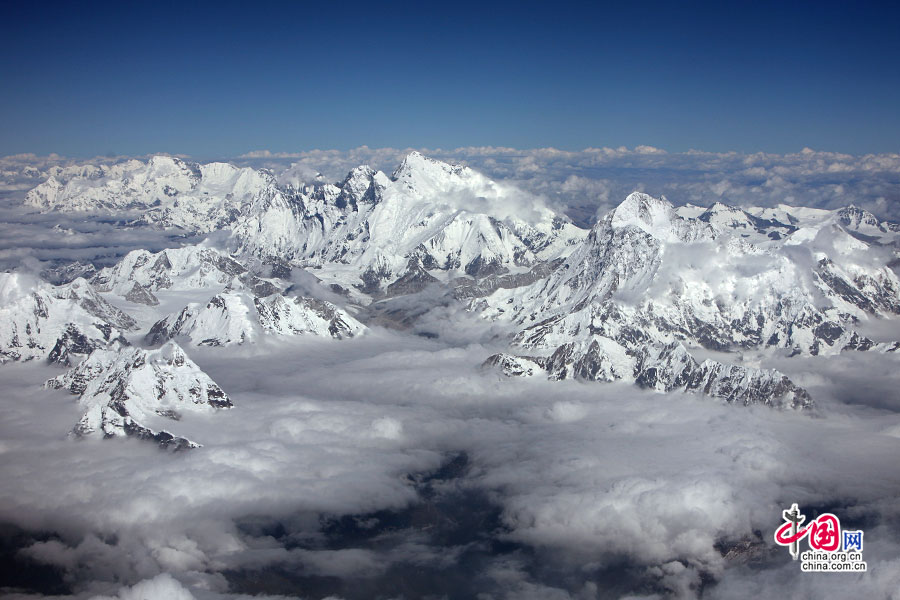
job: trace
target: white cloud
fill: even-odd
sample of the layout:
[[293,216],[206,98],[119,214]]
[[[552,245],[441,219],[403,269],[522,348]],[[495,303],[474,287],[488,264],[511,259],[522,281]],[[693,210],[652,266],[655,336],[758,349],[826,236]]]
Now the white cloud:
[[[172,456],[143,443],[94,440],[75,443],[64,438],[78,411],[69,397],[35,387],[52,369],[34,364],[8,367],[0,434],[6,445],[0,480],[19,482],[0,491],[0,518],[30,529],[61,532],[60,539],[33,543],[24,551],[30,558],[65,569],[73,580],[94,586],[121,580],[130,584],[171,572],[199,598],[203,589],[224,597],[230,593],[223,570],[280,568],[301,576],[357,578],[382,585],[406,569],[477,569],[472,582],[502,598],[501,589],[520,590],[523,596],[591,597],[592,584],[603,590],[604,564],[629,564],[647,584],[687,597],[702,574],[714,576],[723,598],[750,584],[721,557],[715,542],[770,534],[785,503],[834,506],[838,513],[895,519],[900,513],[892,500],[900,492],[895,459],[900,439],[877,432],[900,423],[897,412],[878,414],[841,402],[833,384],[847,373],[809,358],[779,365],[810,386],[825,409],[825,420],[760,408],[742,409],[693,396],[654,394],[618,384],[504,380],[477,367],[496,347],[457,339],[452,345],[378,331],[368,338],[348,341],[287,343],[252,353],[197,349],[191,354],[236,401],[234,410],[211,417],[185,417],[181,432],[206,444],[198,451]],[[378,529],[383,515],[359,528],[375,527],[382,545],[329,546],[323,542],[322,516],[400,514],[421,500],[407,474],[427,473],[462,451],[469,457],[467,470],[436,488],[438,494],[485,494],[501,510],[497,523],[477,533],[533,550],[535,557],[484,553],[477,563],[457,563],[468,546],[430,540],[429,529]],[[858,391],[858,401],[879,396],[891,384],[890,357],[863,357],[849,366],[874,384]],[[801,573],[765,572],[758,578],[784,577],[787,590],[806,590]],[[871,555],[887,560],[893,546],[872,536]],[[278,535],[239,524],[248,519],[286,528]],[[420,513],[440,530],[442,507]],[[885,591],[896,580],[885,576],[871,588]]]

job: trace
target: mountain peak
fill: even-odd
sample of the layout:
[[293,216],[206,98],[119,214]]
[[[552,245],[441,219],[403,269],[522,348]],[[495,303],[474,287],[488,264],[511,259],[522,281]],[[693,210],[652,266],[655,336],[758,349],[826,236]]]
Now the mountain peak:
[[863,226],[878,227],[880,223],[878,219],[871,213],[852,204],[838,210],[837,213],[839,220],[842,225],[857,229]]
[[148,161],[147,165],[150,171],[156,173],[178,171],[184,170],[186,166],[183,160],[167,155],[153,155]]
[[46,382],[47,388],[64,389],[80,397],[79,402],[86,411],[72,432],[79,437],[97,432],[108,438],[128,436],[156,441],[160,446],[176,450],[199,447],[196,443],[163,430],[152,430],[143,422],[159,417],[179,421],[183,412],[208,413],[232,407],[232,402],[221,388],[187,356],[183,349],[172,341],[157,349],[124,348],[117,351],[96,350],[73,369]]
[[367,165],[360,165],[350,170],[340,186],[343,189],[350,191],[364,192],[367,189],[376,173],[376,171]]
[[610,224],[614,227],[624,227],[631,226],[636,227],[656,237],[669,231],[673,220],[678,218],[674,211],[674,206],[663,197],[657,198],[641,192],[632,192],[611,214]]
[[442,179],[452,175],[459,175],[468,170],[465,166],[453,165],[423,155],[417,151],[413,151],[406,156],[392,175],[394,181],[425,179],[429,180]]
[[707,208],[705,212],[712,214],[717,213],[728,213],[743,212],[741,209],[728,205],[720,201],[716,201]]

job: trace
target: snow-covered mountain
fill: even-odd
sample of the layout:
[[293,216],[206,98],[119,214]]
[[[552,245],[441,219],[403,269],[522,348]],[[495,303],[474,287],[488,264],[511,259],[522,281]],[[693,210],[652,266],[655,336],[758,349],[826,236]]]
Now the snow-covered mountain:
[[700,362],[680,343],[629,350],[607,338],[598,337],[591,340],[564,344],[548,356],[521,356],[505,353],[493,354],[484,363],[484,367],[499,368],[504,375],[530,377],[537,376],[555,380],[574,378],[587,381],[633,381],[640,386],[663,392],[677,391],[703,394],[739,404],[764,404],[782,408],[802,409],[813,407],[813,401],[807,392],[778,371],[722,363],[708,359]]
[[89,280],[97,273],[96,267],[90,263],[78,261],[63,263],[42,270],[40,274],[41,278],[54,285],[61,285],[69,283],[78,278]]
[[192,231],[208,232],[224,227],[233,221],[243,205],[264,189],[275,184],[275,177],[270,173],[247,168],[239,168],[227,163],[196,164],[168,156],[154,156],[146,162],[136,160],[110,165],[69,167],[58,169],[43,182],[26,194],[26,205],[42,210],[58,210],[70,212],[97,212],[140,211],[137,222],[167,227],[177,227]]
[[[736,401],[808,406],[808,397],[781,374],[694,358],[696,348],[718,351],[753,350],[807,355],[836,354],[846,350],[896,351],[900,345],[870,340],[859,325],[900,315],[900,281],[892,267],[900,263],[900,227],[852,206],[836,211],[781,206],[743,209],[726,205],[676,207],[664,199],[635,192],[586,233],[524,191],[491,180],[469,168],[436,161],[413,152],[391,176],[361,165],[336,185],[317,179],[299,187],[281,183],[270,173],[220,164],[196,165],[166,156],[108,166],[61,169],[27,195],[27,203],[43,210],[141,210],[141,222],[200,231],[227,229],[225,252],[206,244],[153,253],[139,249],[91,277],[98,290],[153,307],[160,292],[210,290],[210,294],[157,321],[147,338],[155,344],[182,335],[194,344],[227,345],[253,340],[264,334],[351,336],[363,328],[352,316],[327,303],[285,296],[291,266],[312,269],[320,281],[358,304],[418,292],[433,284],[443,285],[487,318],[510,321],[518,330],[511,352],[488,360],[508,372],[539,372],[551,378],[624,379],[657,389],[701,391]],[[285,279],[260,277],[262,263]],[[63,269],[50,275],[64,281],[72,269]]]
[[277,259],[322,269],[322,277],[376,296],[385,293],[388,285],[419,267],[430,272],[450,272],[476,277],[528,269],[535,264],[567,255],[586,233],[518,189],[499,184],[468,168],[438,162],[413,152],[390,177],[364,166],[354,169],[340,185],[312,185],[299,190],[270,189],[256,198],[236,223],[232,235],[235,250],[268,260]]
[[79,396],[79,402],[85,412],[73,430],[74,435],[83,436],[99,433],[107,438],[129,436],[156,441],[160,446],[176,450],[198,447],[197,443],[158,428],[153,428],[155,423],[164,420],[179,421],[185,412],[209,413],[233,407],[230,399],[184,352],[176,343],[170,342],[155,351],[130,347],[119,350],[97,350],[78,365],[67,372],[47,381],[46,387],[65,390]]
[[162,290],[193,290],[205,288],[224,288],[249,291],[259,296],[268,296],[281,290],[275,282],[261,278],[254,274],[244,265],[228,255],[213,248],[200,245],[165,250],[155,253],[144,250],[131,251],[115,265],[101,270],[90,281],[100,292],[111,292],[135,302],[152,305],[156,303],[153,293]]
[[88,354],[95,349],[127,344],[122,334],[137,327],[131,317],[108,303],[83,279],[79,278],[65,285],[54,286],[20,273],[0,273],[0,363],[15,360],[47,359],[63,364],[72,364],[78,356]]
[[[796,216],[774,212],[756,214],[717,203],[701,212],[694,207],[676,208],[664,199],[635,192],[594,227],[585,241],[548,278],[523,288],[498,290],[475,305],[489,318],[508,319],[521,326],[515,342],[523,354],[536,356],[521,364],[507,355],[489,360],[510,372],[541,368],[552,378],[624,379],[661,389],[700,389],[738,402],[768,401],[771,381],[781,386],[782,376],[729,366],[728,379],[743,378],[744,392],[736,393],[732,384],[722,389],[723,365],[693,360],[684,346],[719,350],[774,348],[799,354],[834,354],[846,349],[896,351],[898,344],[876,344],[854,330],[858,321],[885,318],[900,313],[900,279],[887,265],[890,255],[847,231],[843,212]],[[791,405],[804,404],[805,396],[784,383],[785,396]]]
[[[26,194],[26,205],[42,210],[124,212],[133,222],[203,232],[231,228],[230,249],[271,262],[322,269],[321,278],[375,297],[387,293],[386,287],[407,273],[411,261],[431,272],[477,277],[527,270],[537,264],[566,255],[587,233],[544,206],[538,198],[509,185],[499,184],[469,168],[436,161],[415,152],[408,155],[391,177],[362,165],[356,168],[338,185],[317,180],[298,188],[280,184],[271,173],[216,163],[201,165],[166,156],[156,156],[145,162],[134,160],[109,166],[68,168],[58,172]],[[130,290],[117,290],[122,296]]]
[[153,325],[146,338],[149,344],[157,344],[178,337],[188,337],[193,344],[209,346],[225,346],[255,341],[265,335],[279,335],[283,336],[308,335],[341,339],[355,336],[365,330],[365,326],[347,313],[329,302],[303,297],[287,297],[280,294],[258,297],[242,292],[222,292],[205,303],[191,303],[178,313],[164,318]]

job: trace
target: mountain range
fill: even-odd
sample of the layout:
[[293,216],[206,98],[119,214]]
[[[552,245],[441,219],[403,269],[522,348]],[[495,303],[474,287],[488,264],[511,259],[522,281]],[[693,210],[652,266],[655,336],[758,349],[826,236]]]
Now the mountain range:
[[[900,253],[900,227],[853,206],[835,211],[790,207],[679,206],[637,191],[585,231],[532,194],[489,179],[467,167],[445,164],[412,152],[390,176],[361,165],[337,183],[283,184],[273,173],[218,163],[200,165],[165,156],[108,166],[61,169],[25,195],[26,206],[43,211],[102,212],[123,216],[129,224],[216,234],[201,244],[158,251],[134,250],[106,269],[79,263],[45,271],[48,283],[9,272],[0,279],[4,327],[0,353],[4,360],[48,359],[75,366],[77,357],[94,353],[73,371],[80,384],[56,383],[85,397],[90,381],[138,381],[128,364],[154,364],[154,377],[183,368],[187,360],[163,358],[184,354],[170,339],[191,345],[229,346],[298,335],[345,339],[364,333],[390,299],[438,289],[441,302],[452,301],[513,331],[507,350],[488,357],[483,365],[507,375],[591,381],[626,380],[654,390],[695,392],[740,404],[764,404],[801,409],[814,406],[812,398],[785,373],[744,364],[741,353],[818,356],[851,351],[894,353],[900,343],[873,340],[862,331],[900,314],[900,282],[895,271]],[[119,412],[107,388],[93,393],[88,429],[128,433],[126,424],[146,438],[160,434],[139,424],[155,402],[145,398]],[[192,393],[177,389],[170,393],[185,399]],[[165,351],[136,348],[163,344]]]

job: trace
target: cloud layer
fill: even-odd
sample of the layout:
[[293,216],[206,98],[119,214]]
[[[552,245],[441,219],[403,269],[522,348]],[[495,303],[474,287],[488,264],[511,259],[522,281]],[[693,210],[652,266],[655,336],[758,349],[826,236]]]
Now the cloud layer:
[[[672,153],[646,146],[632,148],[591,148],[580,151],[563,151],[550,148],[527,150],[498,147],[472,147],[452,149],[419,149],[425,155],[469,165],[495,179],[514,182],[527,191],[543,195],[584,224],[618,204],[630,191],[639,190],[655,195],[665,195],[675,204],[691,203],[706,206],[716,201],[741,206],[773,206],[780,203],[830,209],[856,204],[883,218],[900,219],[900,154],[886,154],[855,156],[807,149],[787,155],[700,152]],[[301,180],[319,172],[330,180],[340,179],[353,165],[366,164],[390,172],[411,149],[373,149],[362,147],[346,151],[313,151],[289,154],[254,152],[235,159],[243,164],[266,165],[280,172],[290,164],[287,174]]]
[[[34,531],[54,531],[55,538],[31,541],[20,552],[30,560],[63,569],[74,593],[131,597],[122,585],[153,589],[173,583],[155,578],[169,572],[196,596],[225,597],[250,590],[312,598],[328,595],[333,578],[380,590],[414,572],[470,572],[474,586],[496,597],[614,597],[636,585],[666,596],[695,597],[704,578],[715,578],[714,596],[726,598],[779,585],[799,593],[817,586],[766,545],[786,503],[823,507],[868,524],[866,556],[874,573],[865,585],[882,592],[897,586],[896,544],[900,415],[879,405],[877,382],[890,383],[890,356],[850,362],[877,383],[847,404],[835,393],[829,365],[800,361],[786,367],[816,391],[825,418],[759,409],[738,409],[701,397],[656,394],[614,384],[503,380],[477,366],[496,347],[458,340],[450,344],[377,331],[369,338],[340,342],[295,342],[245,350],[196,349],[191,356],[236,400],[228,414],[186,417],[180,425],[185,434],[204,440],[204,449],[180,455],[165,454],[141,442],[64,439],[78,411],[70,396],[34,389],[53,370],[32,364],[5,367],[0,480],[18,482],[0,492],[0,520]],[[480,497],[499,512],[458,531],[441,523],[453,503],[441,504],[444,496],[480,515]],[[755,575],[723,557],[722,546],[756,540],[769,567],[754,566]],[[423,487],[421,476],[465,455],[465,465]],[[250,587],[250,574],[280,573],[282,585]],[[356,525],[337,535],[327,524],[346,515]],[[463,593],[462,583],[436,580],[434,589]],[[407,512],[423,502],[433,512]],[[361,597],[338,586],[341,597]]]

